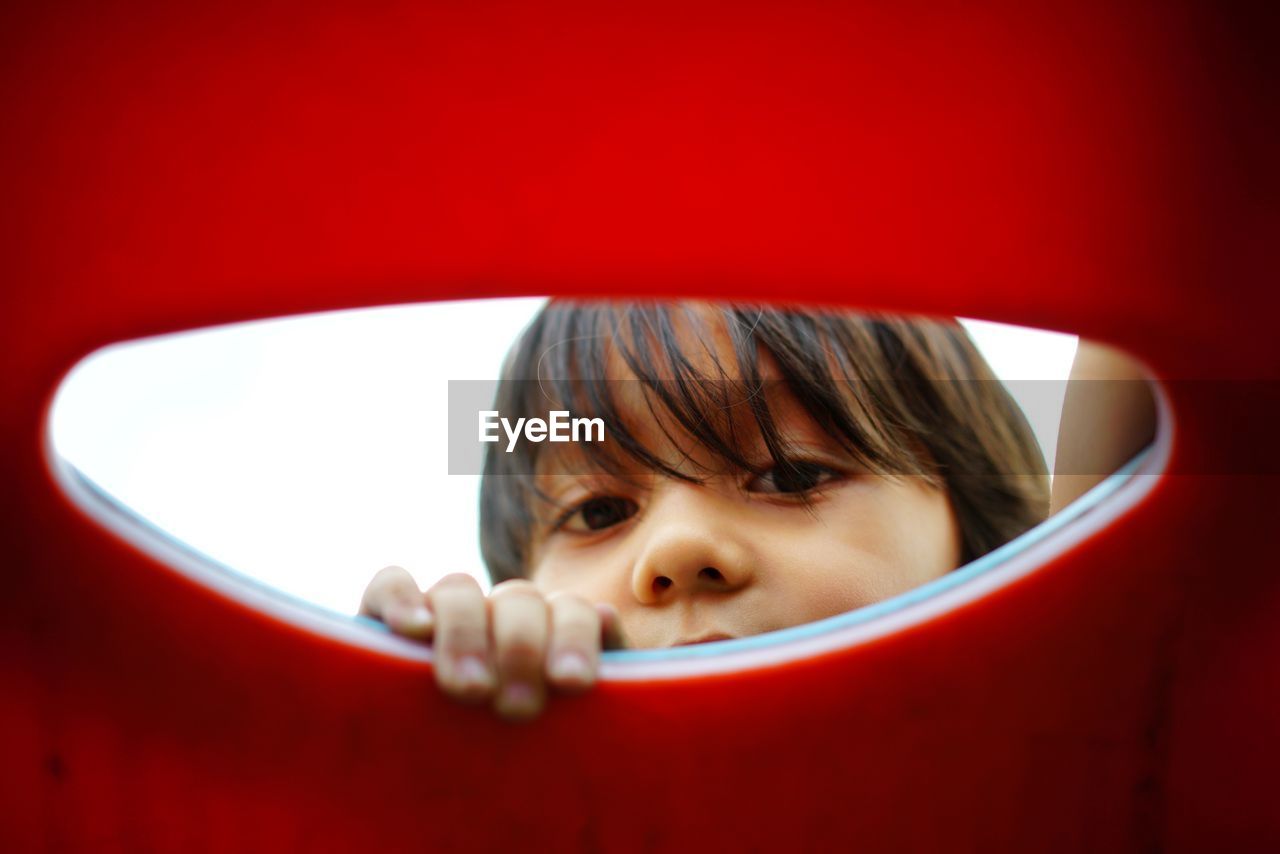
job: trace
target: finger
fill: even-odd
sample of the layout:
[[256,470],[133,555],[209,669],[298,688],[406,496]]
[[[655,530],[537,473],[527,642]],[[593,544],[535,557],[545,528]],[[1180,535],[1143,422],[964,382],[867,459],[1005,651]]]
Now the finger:
[[594,683],[598,668],[602,639],[601,614],[587,601],[572,595],[561,595],[549,599],[551,615],[551,634],[547,658],[547,677],[552,685],[573,692],[584,690]]
[[435,616],[435,671],[437,683],[448,694],[463,701],[476,701],[486,698],[492,693],[494,682],[489,653],[488,617],[484,595],[475,579],[468,575],[459,573],[447,576],[432,587],[426,594],[428,604]]
[[394,632],[411,638],[430,639],[434,625],[433,615],[425,603],[424,596],[413,577],[403,567],[389,566],[377,572],[364,591],[359,611],[360,614],[381,620]]
[[598,603],[594,606],[600,618],[601,639],[604,650],[618,650],[630,648],[631,644],[623,629],[618,611],[614,606],[603,603]]
[[529,582],[514,581],[501,584],[494,588],[489,600],[495,659],[499,686],[494,708],[501,716],[513,719],[526,719],[538,715],[545,702],[544,664],[549,636],[548,606],[541,594]]

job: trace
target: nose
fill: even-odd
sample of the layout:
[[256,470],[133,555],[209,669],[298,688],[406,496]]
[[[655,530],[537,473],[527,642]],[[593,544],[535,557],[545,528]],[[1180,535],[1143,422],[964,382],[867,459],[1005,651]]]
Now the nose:
[[677,483],[669,486],[651,499],[644,522],[649,531],[633,567],[632,578],[633,595],[643,604],[655,604],[690,595],[729,593],[750,585],[755,577],[754,557],[739,515],[733,512],[732,499],[715,494],[707,487],[696,484]]

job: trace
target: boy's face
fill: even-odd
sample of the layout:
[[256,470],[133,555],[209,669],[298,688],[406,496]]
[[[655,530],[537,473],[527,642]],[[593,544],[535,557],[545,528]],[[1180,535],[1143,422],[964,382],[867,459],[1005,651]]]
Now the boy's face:
[[[918,476],[883,477],[866,473],[808,415],[780,381],[766,384],[779,429],[802,463],[800,475],[723,473],[696,484],[655,474],[624,480],[603,475],[557,474],[553,450],[538,484],[564,509],[542,512],[530,544],[529,577],[545,593],[567,592],[615,606],[632,647],[662,647],[760,634],[839,614],[907,591],[957,568],[962,550],[960,530],[945,490]],[[677,446],[668,440],[648,409],[638,405],[628,413],[627,424],[648,447],[661,449],[673,468],[706,477],[698,465],[715,465],[687,435]],[[712,342],[724,364],[734,364],[732,349],[723,333]],[[771,459],[756,429],[750,458],[763,464]],[[776,365],[762,358],[763,379],[777,379]],[[631,378],[613,363],[610,378]],[[797,499],[806,493],[809,506]]]

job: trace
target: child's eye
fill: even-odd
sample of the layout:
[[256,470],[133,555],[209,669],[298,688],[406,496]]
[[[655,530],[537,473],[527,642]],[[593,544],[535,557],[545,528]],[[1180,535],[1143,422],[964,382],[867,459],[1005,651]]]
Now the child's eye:
[[834,479],[841,477],[841,473],[824,465],[803,461],[797,461],[785,466],[776,466],[763,473],[752,478],[746,485],[747,491],[771,494],[792,495],[806,493]]
[[618,524],[633,516],[638,510],[636,503],[629,499],[616,496],[604,496],[587,499],[569,510],[558,519],[554,526],[553,530],[588,531],[601,530]]

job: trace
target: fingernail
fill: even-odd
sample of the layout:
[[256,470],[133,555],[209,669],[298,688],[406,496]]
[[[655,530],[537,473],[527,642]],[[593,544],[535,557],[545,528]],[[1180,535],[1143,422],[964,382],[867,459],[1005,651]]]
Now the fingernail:
[[537,694],[531,685],[521,682],[514,682],[503,686],[499,702],[502,711],[507,714],[520,715],[529,714],[536,711],[538,701]]
[[566,652],[559,655],[553,662],[552,675],[556,680],[563,680],[579,682],[588,682],[591,677],[591,671],[586,657],[576,652]]
[[406,618],[406,626],[417,631],[423,631],[431,626],[433,619],[431,612],[424,606],[418,605],[410,610]]
[[471,655],[464,655],[454,661],[454,674],[457,682],[462,689],[488,687],[490,680],[489,670],[478,657]]

